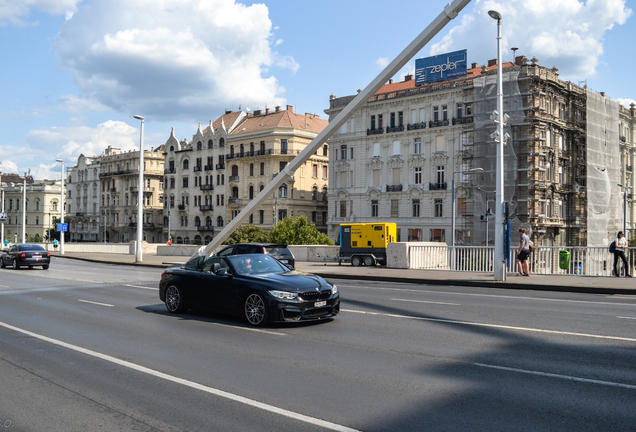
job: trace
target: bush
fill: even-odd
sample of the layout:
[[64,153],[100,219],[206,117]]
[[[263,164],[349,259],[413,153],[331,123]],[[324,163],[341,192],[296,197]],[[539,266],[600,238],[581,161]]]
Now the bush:
[[314,223],[308,223],[306,216],[300,216],[294,220],[291,216],[287,216],[282,220],[280,220],[274,228],[269,232],[269,242],[292,245],[334,245],[329,237],[316,229]]
[[268,233],[258,226],[252,225],[240,226],[242,227],[237,228],[223,244],[229,245],[237,243],[265,243],[269,242],[269,237]]

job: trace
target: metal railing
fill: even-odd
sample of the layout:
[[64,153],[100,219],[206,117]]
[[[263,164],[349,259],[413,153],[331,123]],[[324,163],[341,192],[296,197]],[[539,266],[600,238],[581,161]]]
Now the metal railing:
[[[555,275],[612,276],[613,272],[614,255],[608,252],[608,247],[565,247],[537,246],[529,256],[529,263],[530,273],[536,274]],[[410,245],[408,253],[409,268],[414,269],[441,270],[447,270],[469,272],[494,272],[494,246],[458,246],[452,247],[441,244],[438,246]],[[510,248],[508,273],[518,273],[516,254],[518,246]],[[636,251],[629,250],[626,255],[628,262],[629,273],[632,274],[636,266]],[[570,252],[569,266],[565,269],[560,268],[559,262],[561,250]],[[621,273],[622,263],[620,259],[617,268]]]

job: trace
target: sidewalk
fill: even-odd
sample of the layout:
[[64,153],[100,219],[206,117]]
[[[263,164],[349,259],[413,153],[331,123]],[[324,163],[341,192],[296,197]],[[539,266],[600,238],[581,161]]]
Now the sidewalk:
[[[597,277],[587,276],[533,275],[527,278],[509,274],[505,282],[494,282],[492,273],[460,272],[433,270],[390,269],[383,267],[354,267],[349,264],[339,265],[335,263],[297,262],[295,267],[299,271],[311,273],[327,278],[365,280],[423,284],[511,289],[553,291],[604,294],[636,295],[636,278]],[[136,264],[134,255],[95,253],[66,253],[62,256],[57,252],[53,252],[51,256],[95,262],[123,265],[133,265],[160,268],[165,268],[171,264],[184,264],[190,257],[178,256],[143,255],[143,263]]]

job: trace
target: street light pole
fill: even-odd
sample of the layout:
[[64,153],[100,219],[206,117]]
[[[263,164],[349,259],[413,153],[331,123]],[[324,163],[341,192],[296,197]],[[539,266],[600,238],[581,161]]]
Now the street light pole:
[[626,238],[628,238],[627,233],[626,227],[627,207],[627,189],[632,189],[632,187],[630,186],[625,186],[622,184],[618,184],[618,186],[623,188],[623,232]]
[[506,261],[504,254],[504,219],[503,215],[504,197],[504,178],[503,174],[504,162],[504,135],[503,128],[505,120],[503,110],[503,88],[501,48],[502,48],[501,25],[502,15],[496,11],[492,10],[488,12],[489,16],[497,21],[497,115],[493,114],[493,119],[498,125],[497,132],[495,132],[495,141],[498,141],[496,157],[496,187],[495,210],[496,217],[495,238],[495,248],[494,281],[506,281],[505,265]]
[[144,169],[144,151],[143,147],[144,131],[144,117],[135,115],[134,118],[141,121],[140,140],[139,172],[138,208],[137,215],[137,239],[136,258],[136,262],[143,262],[142,246],[143,214],[143,197],[144,179],[143,175]]
[[[64,223],[65,204],[64,179],[64,161],[60,159],[55,160],[61,163],[61,192],[60,215],[60,223]],[[65,254],[64,243],[65,232],[60,230],[60,254],[63,255]]]

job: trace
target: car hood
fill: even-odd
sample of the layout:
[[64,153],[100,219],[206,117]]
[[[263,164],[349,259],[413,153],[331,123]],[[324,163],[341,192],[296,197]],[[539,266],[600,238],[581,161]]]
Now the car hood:
[[318,287],[323,288],[330,288],[330,285],[321,277],[308,273],[294,272],[277,273],[258,275],[241,275],[240,278],[251,280],[256,280],[269,286],[274,289],[278,289],[293,292],[303,292],[309,289],[314,289]]

